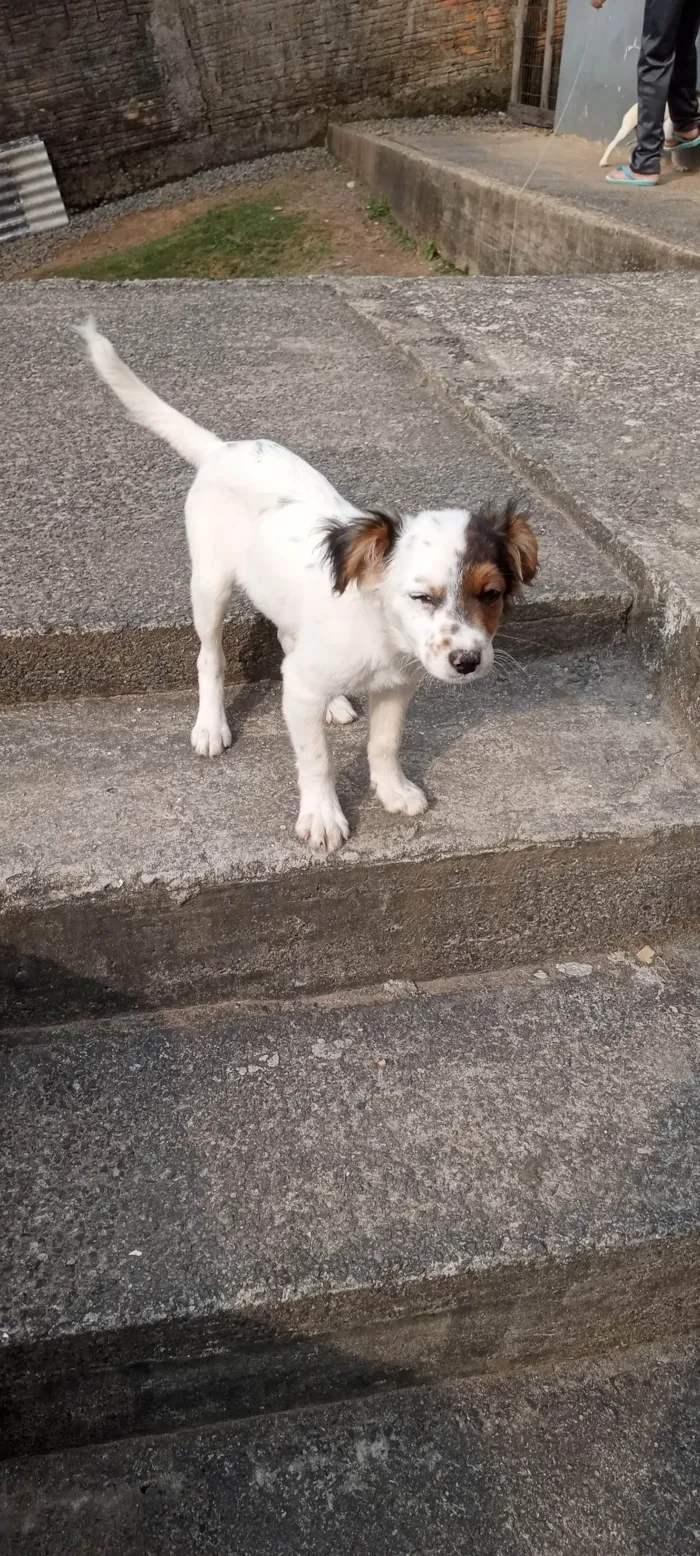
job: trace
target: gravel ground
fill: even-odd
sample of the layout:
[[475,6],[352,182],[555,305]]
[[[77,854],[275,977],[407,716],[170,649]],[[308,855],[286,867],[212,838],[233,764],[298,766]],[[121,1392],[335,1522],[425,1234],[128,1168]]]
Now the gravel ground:
[[515,130],[519,128],[505,113],[496,111],[477,115],[459,116],[434,116],[370,120],[361,121],[354,126],[378,135],[390,136],[398,132],[427,133],[451,133],[459,134],[476,129],[480,131],[500,131]]

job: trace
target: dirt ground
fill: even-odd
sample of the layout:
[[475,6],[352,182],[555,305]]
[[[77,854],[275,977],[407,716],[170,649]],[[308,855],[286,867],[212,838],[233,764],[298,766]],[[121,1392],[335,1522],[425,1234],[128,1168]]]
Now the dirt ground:
[[216,207],[230,206],[261,194],[274,194],[291,211],[303,212],[328,229],[332,256],[309,274],[424,276],[435,272],[439,265],[402,238],[388,221],[371,219],[369,212],[371,196],[357,181],[349,180],[346,170],[339,168],[265,177],[216,194],[141,210],[89,231],[80,238],[65,241],[54,249],[50,262],[23,272],[27,277],[36,278],[54,273],[63,266],[90,261],[172,233],[178,227]]

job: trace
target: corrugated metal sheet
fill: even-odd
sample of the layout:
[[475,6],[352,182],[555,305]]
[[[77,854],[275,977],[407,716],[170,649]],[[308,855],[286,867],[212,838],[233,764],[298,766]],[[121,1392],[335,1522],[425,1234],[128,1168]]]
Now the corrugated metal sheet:
[[0,146],[0,241],[57,228],[68,224],[68,218],[44,144],[38,137],[28,137],[21,140]]

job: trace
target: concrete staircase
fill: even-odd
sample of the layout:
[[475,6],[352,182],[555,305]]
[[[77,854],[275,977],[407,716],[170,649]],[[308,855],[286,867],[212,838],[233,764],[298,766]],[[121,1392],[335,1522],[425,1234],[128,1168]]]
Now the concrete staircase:
[[418,822],[388,818],[367,795],[362,723],[335,736],[340,792],[354,827],[349,846],[332,862],[315,861],[293,839],[294,774],[270,660],[247,649],[272,642],[243,606],[231,619],[233,751],[221,763],[198,763],[187,745],[194,701],[180,507],[187,476],[97,389],[67,332],[87,303],[155,388],[221,432],[262,431],[294,444],[358,496],[407,503],[502,495],[523,483],[341,290],[325,284],[170,285],[9,287],[5,313],[11,347],[31,364],[10,413],[38,444],[10,505],[3,624],[2,790],[2,1278],[3,1548],[10,1552],[320,1552],[675,1553],[697,1550],[699,1239],[700,778],[691,719],[680,722],[644,662],[646,595],[534,488],[529,493],[544,556],[541,581],[502,639],[509,655],[496,682],[457,697],[426,686],[410,714],[405,767],[426,784],[433,806]]

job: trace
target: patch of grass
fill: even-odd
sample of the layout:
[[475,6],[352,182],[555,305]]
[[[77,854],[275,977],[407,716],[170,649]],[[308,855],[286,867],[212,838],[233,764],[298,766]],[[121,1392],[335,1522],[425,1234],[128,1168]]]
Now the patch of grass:
[[453,264],[442,257],[436,245],[432,242],[426,246],[425,252],[425,256],[428,261],[434,264],[437,270],[442,274],[466,274],[466,271],[461,271]]
[[370,202],[368,209],[369,218],[374,222],[383,222],[394,241],[403,249],[414,253],[417,247],[415,241],[407,231],[396,222],[392,215],[387,199],[375,197]]
[[[382,197],[373,197],[368,206],[368,214],[371,221],[384,223],[393,239],[404,249],[414,253],[418,250],[416,242],[406,230],[398,224],[392,215],[388,201]],[[425,258],[434,265],[437,271],[442,274],[457,273],[457,267],[442,258],[434,242],[429,242],[424,249]]]
[[151,240],[101,258],[54,270],[53,274],[108,281],[178,277],[194,277],[219,279],[297,274],[307,270],[329,255],[331,248],[327,234],[304,214],[281,209],[279,197],[272,194],[262,198],[245,200],[228,207],[218,207],[183,225],[165,237]]

